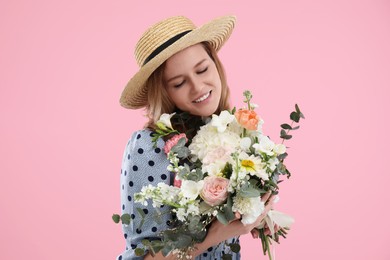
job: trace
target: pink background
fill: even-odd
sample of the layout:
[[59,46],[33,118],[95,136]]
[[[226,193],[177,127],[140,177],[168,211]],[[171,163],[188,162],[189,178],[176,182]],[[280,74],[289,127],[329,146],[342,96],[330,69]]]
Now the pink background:
[[[348,1],[281,0],[277,1],[195,1],[190,4],[186,1],[84,1],[14,0],[0,3],[0,120],[0,248],[0,259],[113,259],[125,248],[120,226],[112,223],[111,214],[120,211],[120,190],[119,183],[121,156],[126,143],[132,132],[143,126],[142,112],[122,109],[118,102],[123,86],[137,69],[132,52],[137,39],[147,26],[170,15],[185,14],[199,25],[214,17],[234,13],[238,19],[234,34],[219,54],[226,68],[234,105],[241,105],[241,92],[248,88],[254,92],[254,102],[260,105],[258,111],[265,120],[265,132],[278,141],[279,124],[286,122],[295,103],[299,104],[306,117],[290,142],[290,155],[287,162],[293,177],[281,185],[281,200],[276,208],[294,216],[296,221],[286,240],[276,247],[276,259],[390,259],[388,246],[390,226],[388,152],[390,65],[390,3],[384,0]],[[262,259],[259,241],[246,236],[242,240],[243,260]]]

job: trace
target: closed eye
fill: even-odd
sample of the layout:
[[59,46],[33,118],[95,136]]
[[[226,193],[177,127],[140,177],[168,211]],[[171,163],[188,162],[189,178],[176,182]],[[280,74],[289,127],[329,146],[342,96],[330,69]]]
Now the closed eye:
[[179,88],[180,87],[185,83],[185,81],[184,79],[181,83],[177,84],[174,85],[175,88]]
[[207,67],[201,71],[197,72],[197,74],[201,74],[207,71],[208,69],[208,67]]

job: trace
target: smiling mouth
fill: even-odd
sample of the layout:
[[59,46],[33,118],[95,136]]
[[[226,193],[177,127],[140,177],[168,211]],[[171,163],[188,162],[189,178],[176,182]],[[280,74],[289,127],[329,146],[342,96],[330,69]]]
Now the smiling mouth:
[[199,103],[203,101],[208,98],[211,94],[212,91],[211,90],[199,98],[193,101],[193,103]]

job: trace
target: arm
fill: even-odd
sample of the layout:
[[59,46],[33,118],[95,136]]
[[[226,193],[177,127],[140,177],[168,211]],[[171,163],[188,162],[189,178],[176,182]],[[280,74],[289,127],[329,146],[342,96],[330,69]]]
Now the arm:
[[[135,259],[143,259],[145,258],[136,256],[134,250],[137,246],[142,248],[141,241],[147,238],[158,238],[159,232],[169,228],[167,221],[171,218],[170,214],[166,214],[161,217],[162,224],[158,225],[154,220],[154,216],[159,212],[151,205],[145,206],[134,202],[134,194],[140,191],[142,187],[149,184],[156,185],[160,182],[170,183],[170,174],[166,168],[169,163],[162,149],[164,142],[160,139],[157,150],[153,146],[150,135],[151,131],[146,130],[134,132],[126,147],[123,156],[121,172],[121,204],[122,214],[126,213],[131,215],[131,220],[129,225],[122,224],[122,228],[126,244],[126,250],[121,254],[122,260]],[[140,208],[144,214],[146,214],[144,221],[136,208]],[[166,212],[170,209],[166,206],[157,210],[162,212]]]
[[[230,238],[239,236],[247,234],[251,232],[255,227],[259,226],[261,222],[267,214],[269,210],[273,207],[273,196],[270,196],[270,194],[266,194],[262,199],[263,202],[268,202],[263,213],[261,214],[253,224],[247,225],[242,224],[238,212],[235,217],[238,217],[227,225],[222,224],[218,220],[214,220],[209,229],[206,237],[204,241],[196,245],[197,249],[192,253],[192,259],[199,255],[210,247],[215,246],[224,241]],[[174,255],[170,255],[165,257],[159,252],[154,258],[149,254],[143,259],[148,260],[172,260],[176,259]]]

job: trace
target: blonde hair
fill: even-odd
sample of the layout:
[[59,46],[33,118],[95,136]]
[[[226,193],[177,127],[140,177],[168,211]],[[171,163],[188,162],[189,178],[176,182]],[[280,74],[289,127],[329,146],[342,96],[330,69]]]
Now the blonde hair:
[[[158,67],[148,79],[145,84],[148,90],[147,94],[148,96],[148,104],[145,109],[146,111],[146,116],[149,120],[144,127],[155,130],[155,124],[163,113],[173,113],[175,109],[175,105],[170,98],[164,86],[164,82],[163,77],[165,66],[165,62]],[[207,42],[203,42],[201,43],[208,54],[215,64],[220,77],[221,83],[221,97],[218,108],[214,113],[218,114],[222,111],[230,108],[230,102],[229,104],[230,95],[230,91],[227,82],[225,71],[221,62],[214,48]]]

